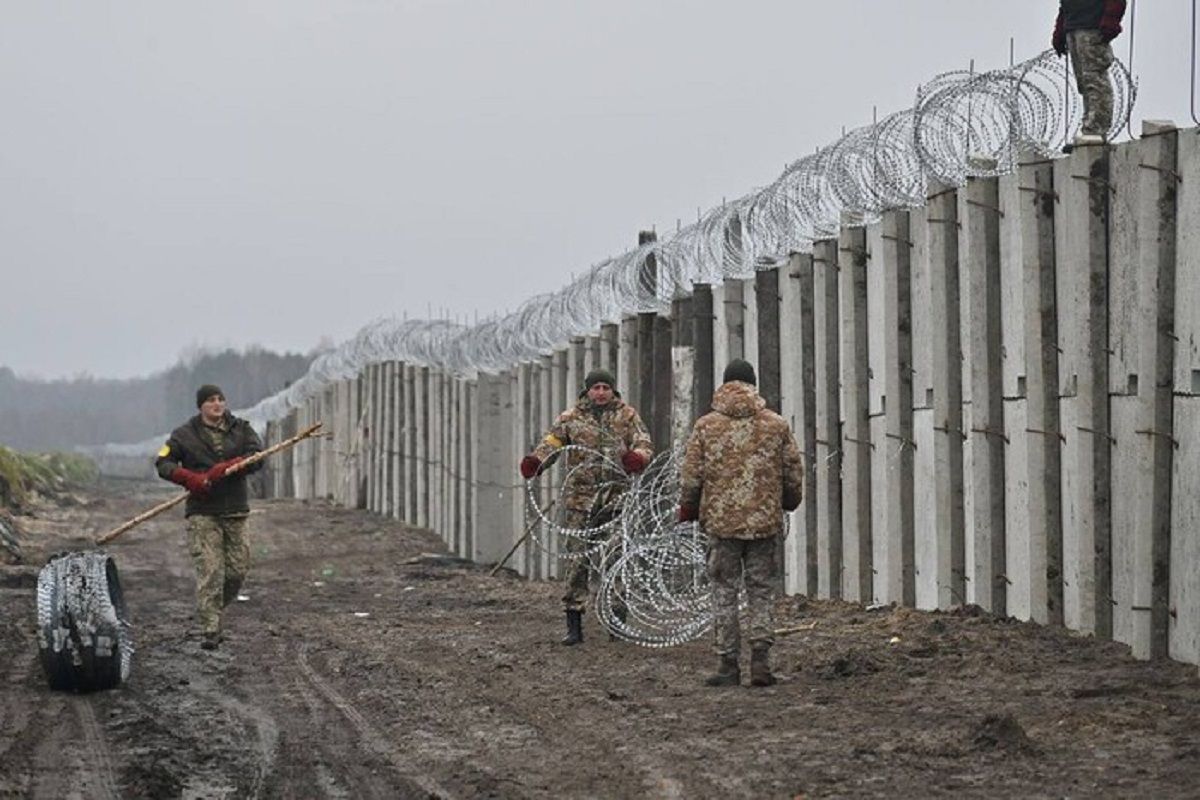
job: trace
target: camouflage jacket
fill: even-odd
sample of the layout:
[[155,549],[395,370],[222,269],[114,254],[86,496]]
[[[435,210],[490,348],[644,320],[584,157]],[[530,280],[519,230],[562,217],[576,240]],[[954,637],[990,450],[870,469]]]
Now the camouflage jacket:
[[[571,444],[599,451],[620,470],[621,455],[628,450],[639,452],[648,461],[653,457],[653,447],[646,427],[637,412],[620,398],[615,396],[605,407],[594,406],[585,394],[575,406],[560,414],[532,453],[544,463],[553,458],[561,447]],[[599,490],[615,476],[613,470],[603,459],[580,450],[569,450],[566,457],[567,480],[563,490],[563,503],[568,510],[589,511]]]
[[[175,468],[180,467],[195,471],[206,471],[220,461],[252,455],[262,450],[262,442],[250,423],[227,412],[221,428],[212,428],[204,424],[198,414],[173,431],[166,443],[157,454],[156,469],[161,478],[168,479]],[[222,516],[248,513],[249,509],[246,476],[262,469],[262,461],[215,484],[205,497],[188,496],[184,516],[203,515]]]
[[783,531],[783,510],[795,510],[801,500],[803,469],[799,447],[785,419],[765,408],[765,403],[751,384],[733,381],[723,384],[714,394],[712,411],[698,420],[688,441],[682,468],[680,504],[699,508],[700,528],[710,536],[741,539],[769,538]]

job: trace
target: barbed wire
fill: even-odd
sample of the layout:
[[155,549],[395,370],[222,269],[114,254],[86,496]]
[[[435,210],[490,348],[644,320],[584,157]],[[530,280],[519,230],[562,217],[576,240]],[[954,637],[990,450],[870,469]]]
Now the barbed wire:
[[[526,509],[539,520],[531,535],[534,546],[567,562],[585,558],[597,575],[594,611],[601,624],[617,637],[650,648],[670,647],[699,637],[711,627],[712,617],[705,556],[707,539],[695,523],[676,522],[683,448],[658,454],[641,473],[627,475],[610,452],[569,444],[555,452],[560,458],[570,452],[578,462],[574,468],[590,470],[594,481],[577,488],[570,470],[556,477],[546,472],[526,483]],[[587,518],[597,523],[580,527],[564,523],[572,516],[561,512],[553,519],[538,507],[546,478],[552,481],[556,507],[564,508],[564,491],[582,491],[596,498]]]
[[[460,375],[501,371],[539,356],[628,313],[664,310],[673,298],[691,293],[692,285],[748,276],[756,269],[783,262],[792,252],[810,252],[815,240],[836,236],[845,213],[869,224],[887,210],[923,206],[931,181],[958,187],[972,176],[993,176],[1011,172],[1023,156],[1048,157],[1058,153],[1081,123],[1081,100],[1072,82],[1063,79],[1065,65],[1050,49],[1020,64],[990,72],[952,71],[937,76],[917,89],[913,106],[850,132],[831,144],[788,165],[772,184],[715,207],[675,233],[600,262],[558,291],[530,297],[516,311],[471,325],[444,320],[377,319],[364,326],[354,338],[315,359],[306,375],[282,391],[239,413],[261,430],[267,421],[281,418],[337,381],[356,377],[365,366],[390,360],[432,366]],[[1114,114],[1109,136],[1115,139],[1130,117],[1137,88],[1124,64],[1114,60],[1109,76],[1114,89]],[[139,455],[157,449],[161,436],[131,445],[108,445],[97,449],[115,455]]]

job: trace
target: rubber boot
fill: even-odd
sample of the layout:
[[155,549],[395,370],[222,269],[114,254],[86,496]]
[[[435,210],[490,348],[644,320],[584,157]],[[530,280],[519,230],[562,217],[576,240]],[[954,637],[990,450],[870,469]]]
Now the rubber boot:
[[751,662],[751,685],[757,687],[765,687],[773,685],[777,682],[770,669],[769,662],[769,648],[753,648]]
[[561,644],[570,646],[579,644],[583,642],[582,619],[582,612],[578,610],[566,610],[567,635],[561,640]]
[[708,677],[705,681],[706,685],[715,687],[724,686],[732,686],[740,684],[740,671],[737,654],[722,656],[716,673]]

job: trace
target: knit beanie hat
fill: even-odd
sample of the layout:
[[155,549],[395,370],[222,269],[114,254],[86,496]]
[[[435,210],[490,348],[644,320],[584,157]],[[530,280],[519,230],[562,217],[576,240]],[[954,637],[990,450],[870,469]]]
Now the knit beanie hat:
[[226,397],[220,387],[212,384],[206,384],[199,387],[196,393],[196,405],[198,409],[206,400],[214,395],[218,395],[223,399]]
[[590,389],[594,385],[598,383],[605,383],[615,390],[616,386],[615,378],[609,370],[601,369],[594,369],[587,374],[585,381],[585,389]]
[[756,375],[753,367],[748,361],[741,359],[733,359],[724,370],[723,378],[723,382],[739,381],[752,385],[756,385]]

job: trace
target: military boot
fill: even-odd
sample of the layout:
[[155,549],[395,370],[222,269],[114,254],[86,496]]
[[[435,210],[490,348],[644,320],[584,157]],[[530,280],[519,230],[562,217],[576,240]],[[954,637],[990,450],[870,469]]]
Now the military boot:
[[582,619],[582,612],[578,610],[566,610],[567,635],[561,640],[561,644],[570,646],[579,644],[583,642]]
[[769,662],[769,648],[757,647],[752,650],[751,665],[751,686],[766,687],[776,684],[776,680],[770,669]]
[[205,650],[216,650],[221,640],[220,632],[210,631],[202,633],[200,647]]
[[722,656],[716,673],[708,677],[705,681],[706,685],[715,687],[740,685],[740,671],[737,654]]
[[[614,615],[618,623],[623,626],[627,619],[628,613],[626,607],[622,606],[618,606],[614,608]],[[610,641],[619,641],[620,637],[617,633],[610,629],[609,636]]]

